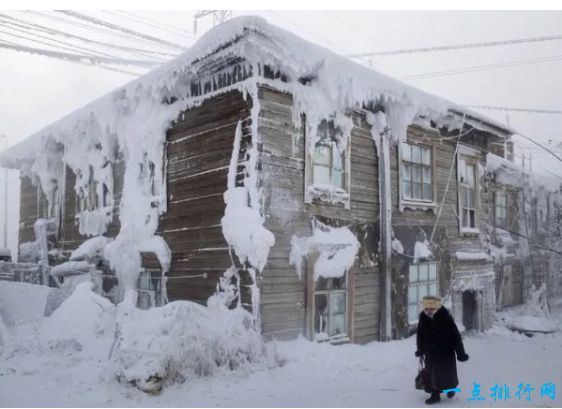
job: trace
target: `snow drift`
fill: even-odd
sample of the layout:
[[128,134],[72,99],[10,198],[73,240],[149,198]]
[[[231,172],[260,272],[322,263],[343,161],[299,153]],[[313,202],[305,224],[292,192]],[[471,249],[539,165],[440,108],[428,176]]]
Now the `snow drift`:
[[112,355],[118,378],[135,384],[142,390],[149,392],[158,391],[165,383],[182,382],[194,377],[207,376],[222,370],[249,369],[253,364],[265,364],[265,347],[260,334],[253,329],[252,315],[243,309],[209,308],[187,301],[174,301],[162,307],[146,310],[136,309],[136,294],[131,291],[126,294],[125,301],[118,306],[117,321],[118,339]]

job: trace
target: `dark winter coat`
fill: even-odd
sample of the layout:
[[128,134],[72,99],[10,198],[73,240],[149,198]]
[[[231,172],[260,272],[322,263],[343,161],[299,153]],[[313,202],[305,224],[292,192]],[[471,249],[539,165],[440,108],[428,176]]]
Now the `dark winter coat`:
[[441,391],[445,389],[455,388],[458,384],[457,370],[456,366],[455,353],[460,360],[466,360],[468,357],[465,352],[461,336],[452,316],[444,306],[437,310],[432,318],[425,314],[424,312],[420,313],[417,331],[417,351],[425,356],[426,363],[431,379],[432,389]]

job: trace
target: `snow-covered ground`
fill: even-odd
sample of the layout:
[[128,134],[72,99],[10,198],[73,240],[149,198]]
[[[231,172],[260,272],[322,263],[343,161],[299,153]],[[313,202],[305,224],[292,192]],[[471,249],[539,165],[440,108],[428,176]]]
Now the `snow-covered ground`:
[[[215,371],[211,376],[193,377],[186,381],[168,386],[158,395],[147,394],[128,384],[118,382],[109,355],[110,342],[88,343],[87,339],[77,337],[87,349],[58,344],[50,349],[41,348],[41,340],[36,338],[41,332],[37,332],[32,319],[40,309],[28,302],[21,314],[27,318],[18,324],[14,310],[10,306],[12,328],[0,327],[0,334],[9,332],[9,341],[5,340],[3,352],[0,356],[0,406],[39,406],[43,407],[124,406],[182,406],[205,407],[223,406],[246,407],[331,407],[424,406],[425,393],[415,390],[413,385],[418,363],[414,355],[415,337],[386,343],[375,342],[364,346],[352,345],[335,346],[299,340],[267,344],[269,364],[259,363],[234,370]],[[471,360],[458,364],[461,392],[452,400],[444,399],[440,406],[468,407],[497,406],[562,407],[561,391],[557,391],[555,401],[539,394],[542,383],[552,383],[562,389],[562,345],[561,322],[562,302],[554,304],[553,316],[559,332],[528,337],[497,326],[486,333],[465,335],[465,346]],[[510,400],[494,401],[490,398],[490,389],[495,383],[509,385],[511,396]],[[529,383],[534,389],[528,402],[523,395],[519,401],[515,395],[519,383]],[[468,401],[474,382],[480,384],[484,401]],[[9,301],[1,296],[6,293],[6,285],[0,282],[0,311],[5,310]],[[80,308],[75,302],[61,309]],[[45,303],[45,297],[37,297],[37,304]],[[88,320],[93,316],[92,304],[88,304],[90,313]],[[79,319],[71,325],[78,329]],[[281,366],[271,365],[274,360]]]

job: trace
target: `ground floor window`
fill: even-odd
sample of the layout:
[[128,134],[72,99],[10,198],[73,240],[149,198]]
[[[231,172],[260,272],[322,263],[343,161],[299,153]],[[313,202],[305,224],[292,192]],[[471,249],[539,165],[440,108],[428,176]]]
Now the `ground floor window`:
[[408,321],[411,323],[416,323],[418,318],[422,298],[427,295],[432,295],[437,296],[437,262],[424,262],[422,263],[414,263],[410,264],[409,269],[408,305]]
[[315,339],[319,341],[341,337],[347,337],[347,291],[346,278],[347,274],[341,277],[331,277],[329,278],[319,277],[315,284],[314,299],[314,323]]

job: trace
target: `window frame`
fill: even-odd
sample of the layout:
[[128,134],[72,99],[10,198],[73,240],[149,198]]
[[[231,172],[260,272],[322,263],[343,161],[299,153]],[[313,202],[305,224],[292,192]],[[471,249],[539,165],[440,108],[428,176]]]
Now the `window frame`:
[[[303,115],[302,124],[302,131],[304,135],[305,142],[304,191],[304,203],[312,204],[314,201],[318,201],[325,205],[332,205],[336,206],[341,202],[345,209],[350,209],[351,199],[351,133],[346,139],[346,145],[342,154],[342,181],[343,187],[339,187],[333,184],[334,188],[340,190],[334,194],[334,192],[314,183],[314,167],[320,165],[315,165],[315,157],[316,147],[322,145],[331,146],[330,153],[330,182],[332,181],[333,173],[333,155],[335,150],[337,150],[337,143],[336,136],[338,131],[336,127],[334,134],[318,140],[313,149],[309,149],[309,140],[312,136],[307,133],[306,120]],[[315,135],[324,131],[318,128],[322,126],[335,126],[334,119],[325,119],[319,123]]]
[[[399,211],[403,211],[407,208],[414,209],[434,210],[437,206],[437,193],[435,175],[435,146],[433,145],[422,143],[416,141],[408,138],[407,140],[399,144],[397,148],[398,164],[398,179],[399,201]],[[419,199],[405,197],[404,186],[404,174],[403,165],[404,161],[403,154],[403,144],[420,147],[423,149],[428,149],[430,154],[431,193],[433,199],[429,200]],[[422,195],[423,197],[423,163],[419,163],[422,167],[421,171]],[[410,161],[409,163],[415,163]]]
[[[494,223],[495,227],[504,229],[508,228],[508,216],[509,200],[508,193],[504,190],[496,190],[494,193]],[[498,217],[498,208],[503,210],[503,218]],[[503,206],[497,206],[500,204],[499,197],[503,197]]]
[[[317,289],[319,281],[314,279],[314,273],[313,268],[320,253],[315,251],[305,258],[306,272],[306,336],[309,340],[318,342],[341,343],[354,340],[354,301],[355,293],[354,289],[355,278],[354,265],[345,272],[345,279],[343,288],[335,289],[332,288],[328,289],[323,288]],[[345,293],[345,298],[344,302],[345,310],[343,314],[344,318],[344,332],[335,335],[322,337],[316,332],[317,306],[316,295],[321,294],[327,294],[329,304],[332,293]],[[328,309],[328,319],[330,314]],[[332,278],[326,278],[327,281]]]
[[[436,259],[432,261],[421,261],[408,264],[408,276],[407,299],[407,312],[406,314],[409,325],[414,325],[417,323],[420,310],[421,300],[423,296],[421,298],[418,288],[426,285],[427,291],[425,295],[433,295],[437,296],[439,293],[439,265]],[[427,266],[427,280],[419,280],[420,274],[420,266]],[[417,266],[417,280],[413,282],[410,280],[411,274],[411,269],[413,266]],[[416,299],[415,304],[410,301],[410,289],[414,287],[416,288]],[[435,266],[435,275],[434,279],[430,279],[430,265]],[[410,307],[416,305],[416,312],[413,317],[410,317]],[[431,284],[435,284],[435,294],[431,294],[429,288]]]
[[[478,152],[470,147],[463,147],[463,149],[459,145],[459,153],[457,159],[457,206],[459,225],[459,231],[461,235],[473,235],[480,234],[480,214],[481,210],[480,195],[480,162],[477,157],[467,153]],[[463,198],[462,187],[467,188],[467,186],[461,182],[461,170],[463,162],[467,165],[474,166],[474,208],[467,207],[463,207]],[[463,215],[463,209],[474,209],[474,227],[470,226],[464,226]]]

